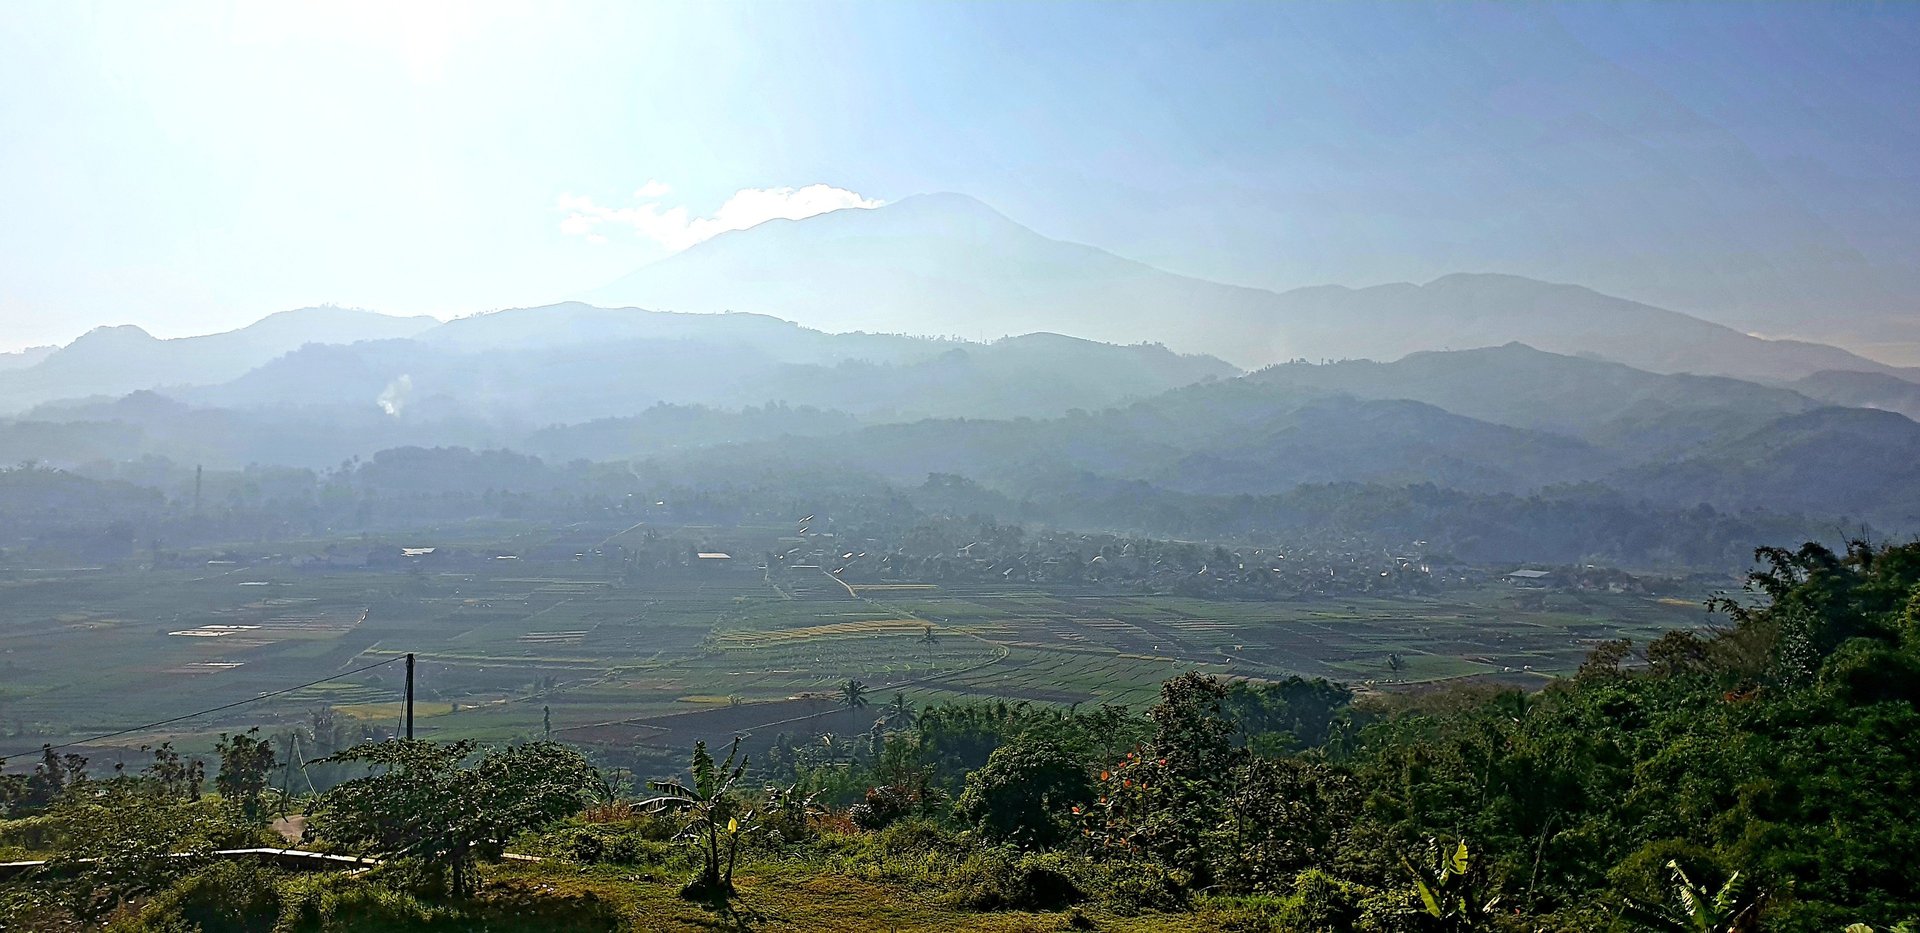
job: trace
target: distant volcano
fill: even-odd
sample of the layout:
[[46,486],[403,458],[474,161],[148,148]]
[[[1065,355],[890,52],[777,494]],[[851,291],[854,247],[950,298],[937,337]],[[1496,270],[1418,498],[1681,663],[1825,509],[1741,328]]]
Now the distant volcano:
[[1494,346],[1516,341],[1555,352],[1598,356],[1661,372],[1695,372],[1789,381],[1826,369],[1912,375],[1831,346],[1761,339],[1687,315],[1584,289],[1505,275],[1450,275],[1424,285],[1398,284],[1359,289],[1325,286],[1278,293],[1173,274],[1090,246],[1046,238],[964,194],[929,194],[870,210],[842,210],[796,221],[778,220],[721,235],[580,297],[591,304],[700,312],[743,311],[774,315],[814,328],[987,338],[1044,330],[1114,343],[1159,342],[1179,351],[1207,353],[1250,368],[1291,359],[1396,359],[1410,352]]

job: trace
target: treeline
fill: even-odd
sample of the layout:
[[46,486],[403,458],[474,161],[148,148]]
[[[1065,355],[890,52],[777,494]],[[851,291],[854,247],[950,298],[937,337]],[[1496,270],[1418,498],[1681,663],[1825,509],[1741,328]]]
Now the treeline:
[[1830,532],[1799,516],[1757,509],[1735,515],[1705,506],[1684,509],[1654,505],[1598,485],[1559,487],[1528,495],[1469,493],[1428,484],[1396,485],[1346,483],[1308,485],[1271,495],[1212,496],[1176,492],[1147,482],[1110,480],[1088,475],[1031,477],[1012,489],[997,489],[956,474],[934,474],[917,485],[896,486],[864,472],[769,464],[551,463],[519,453],[448,448],[395,448],[324,471],[271,467],[202,472],[161,459],[98,465],[74,474],[35,468],[0,470],[0,515],[11,538],[0,545],[88,542],[111,532],[123,553],[233,541],[263,541],[398,529],[476,518],[723,524],[787,524],[805,514],[893,533],[930,520],[959,517],[1058,529],[1222,542],[1424,554],[1441,561],[1481,565],[1518,562],[1623,564],[1632,566],[1729,570],[1746,565],[1745,541],[1817,537]]

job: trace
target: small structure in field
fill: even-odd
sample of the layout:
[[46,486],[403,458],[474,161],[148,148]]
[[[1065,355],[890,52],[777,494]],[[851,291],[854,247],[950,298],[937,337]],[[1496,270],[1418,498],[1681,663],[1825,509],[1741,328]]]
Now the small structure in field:
[[1522,569],[1511,572],[1506,576],[1506,580],[1513,585],[1528,587],[1544,587],[1552,585],[1558,581],[1553,571],[1533,569]]

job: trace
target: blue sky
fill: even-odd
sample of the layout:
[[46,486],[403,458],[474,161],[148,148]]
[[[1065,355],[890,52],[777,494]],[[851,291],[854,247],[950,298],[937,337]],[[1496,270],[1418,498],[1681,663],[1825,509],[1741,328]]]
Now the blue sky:
[[185,4],[11,4],[0,32],[0,349],[68,339],[98,323],[136,323],[165,336],[228,329],[284,308],[327,302],[441,316],[552,300],[591,289],[716,229],[757,216],[947,190],[970,193],[1045,234],[1094,244],[1184,273],[1267,287],[1422,280],[1455,271],[1502,271],[1581,283],[1768,332],[1812,335],[1920,318],[1920,5],[943,4]]

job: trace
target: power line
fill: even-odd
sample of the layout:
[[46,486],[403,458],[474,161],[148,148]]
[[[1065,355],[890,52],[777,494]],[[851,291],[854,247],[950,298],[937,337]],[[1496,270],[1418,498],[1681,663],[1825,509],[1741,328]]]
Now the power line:
[[31,754],[35,752],[56,751],[167,725],[230,709],[261,700],[290,693],[333,680],[364,672],[401,659],[397,656],[356,669],[339,673],[307,683],[257,695],[249,698],[176,717],[90,737],[55,746],[43,746],[39,748],[0,756],[0,760]]

